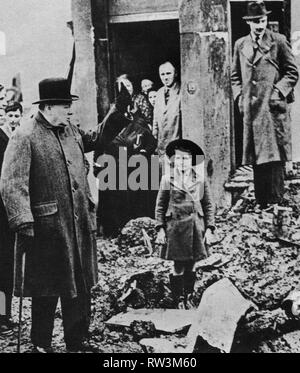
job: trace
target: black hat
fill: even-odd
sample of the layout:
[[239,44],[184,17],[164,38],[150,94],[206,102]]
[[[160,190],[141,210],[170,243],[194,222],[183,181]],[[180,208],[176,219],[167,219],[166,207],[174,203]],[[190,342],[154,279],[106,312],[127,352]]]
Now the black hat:
[[178,149],[182,149],[187,150],[191,152],[193,156],[201,156],[205,157],[204,153],[200,146],[190,140],[184,139],[177,139],[179,140],[175,140],[168,144],[168,145],[166,149],[166,153],[169,158],[171,158],[175,155],[175,151]]
[[264,1],[252,1],[248,3],[247,8],[247,15],[242,18],[245,20],[252,20],[261,18],[273,12],[269,11],[267,11]]
[[39,83],[39,90],[40,100],[33,103],[33,104],[48,103],[55,102],[69,103],[73,101],[78,100],[79,96],[71,95],[70,90],[70,86],[68,80],[64,78],[50,78],[43,80]]

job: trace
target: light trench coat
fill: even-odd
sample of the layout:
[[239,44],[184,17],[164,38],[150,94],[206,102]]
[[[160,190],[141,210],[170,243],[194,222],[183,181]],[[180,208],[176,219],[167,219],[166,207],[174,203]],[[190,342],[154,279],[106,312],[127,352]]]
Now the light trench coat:
[[[298,72],[294,57],[290,46],[284,35],[267,30],[264,35],[254,61],[254,45],[250,34],[238,40],[235,45],[234,52],[232,73],[231,77],[234,101],[240,96],[242,101],[242,110],[244,126],[243,147],[243,164],[262,164],[279,161],[288,161],[292,160],[290,110],[286,99],[298,81]],[[277,101],[270,100],[275,88],[279,89],[283,100]]]
[[167,145],[171,142],[178,139],[182,137],[181,110],[181,99],[180,86],[177,82],[170,90],[170,94],[168,103],[166,106],[165,97],[165,86],[158,90],[157,94],[156,103],[154,108],[153,127],[153,133],[154,137],[158,140],[158,153],[162,158],[165,153]]

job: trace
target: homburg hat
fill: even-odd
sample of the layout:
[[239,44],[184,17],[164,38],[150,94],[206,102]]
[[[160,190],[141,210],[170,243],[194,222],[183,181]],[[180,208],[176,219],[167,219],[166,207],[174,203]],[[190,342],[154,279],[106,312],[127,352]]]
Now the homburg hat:
[[268,15],[269,14],[273,12],[267,10],[264,1],[252,1],[247,4],[247,15],[243,17],[244,20],[249,21],[261,18]]

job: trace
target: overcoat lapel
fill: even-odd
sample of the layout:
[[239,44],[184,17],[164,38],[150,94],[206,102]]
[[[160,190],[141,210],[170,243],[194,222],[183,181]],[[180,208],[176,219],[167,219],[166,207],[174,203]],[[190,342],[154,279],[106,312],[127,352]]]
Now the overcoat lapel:
[[263,56],[270,57],[270,51],[274,44],[274,43],[269,32],[267,30],[264,35],[259,49],[258,48],[257,54],[253,63],[256,64],[258,63]]

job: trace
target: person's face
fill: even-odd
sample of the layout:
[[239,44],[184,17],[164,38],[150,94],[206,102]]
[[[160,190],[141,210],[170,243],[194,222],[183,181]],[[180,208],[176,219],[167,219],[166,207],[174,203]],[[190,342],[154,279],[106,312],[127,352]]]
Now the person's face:
[[0,108],[1,108],[5,109],[7,106],[6,92],[4,88],[0,93]]
[[72,108],[71,110],[72,104],[70,103],[65,103],[67,104],[58,105],[54,105],[49,107],[49,108],[52,118],[53,123],[60,124],[68,125],[73,113],[72,112]]
[[248,26],[249,25],[251,32],[252,33],[257,36],[260,36],[264,34],[268,24],[268,17],[266,16],[255,20],[249,21],[247,21]]
[[191,153],[187,151],[177,150],[175,152],[174,164],[175,168],[176,168],[181,171],[186,171],[192,168],[193,166],[193,158]]
[[12,130],[14,130],[20,125],[20,121],[22,117],[22,115],[19,109],[15,111],[10,111],[6,113],[6,120],[9,125],[10,126]]
[[162,65],[159,70],[159,74],[162,82],[165,87],[170,87],[174,84],[176,76],[176,72],[174,67],[171,63],[167,63],[163,65]]
[[143,80],[142,80],[141,84],[142,92],[145,94],[147,94],[149,90],[153,87],[153,85],[152,81],[151,81],[147,79]]
[[5,123],[6,117],[4,109],[0,109],[0,126],[1,126]]
[[122,79],[122,82],[128,91],[131,96],[133,95],[133,85],[128,79],[124,79],[123,81]]
[[151,105],[154,107],[156,102],[157,92],[155,91],[150,91],[148,95],[148,99]]

